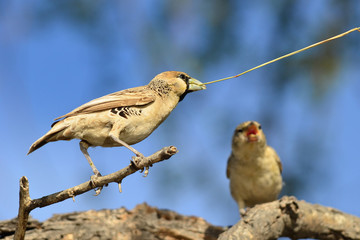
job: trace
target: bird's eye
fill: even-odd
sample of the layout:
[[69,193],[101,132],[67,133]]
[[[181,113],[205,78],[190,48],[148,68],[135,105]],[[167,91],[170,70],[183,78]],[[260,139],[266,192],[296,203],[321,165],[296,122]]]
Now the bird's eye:
[[262,128],[261,124],[260,126],[259,124],[258,129],[261,130]]
[[238,133],[242,133],[243,131],[243,129],[239,129],[235,131]]
[[187,79],[186,75],[184,74],[180,74],[179,77],[180,79],[185,80]]

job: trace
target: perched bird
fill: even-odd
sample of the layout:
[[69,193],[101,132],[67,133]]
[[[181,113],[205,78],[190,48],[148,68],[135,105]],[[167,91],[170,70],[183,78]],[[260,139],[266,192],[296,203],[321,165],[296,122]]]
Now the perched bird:
[[199,81],[182,72],[172,71],[168,71],[159,74],[152,79],[148,85],[124,90],[107,95],[93,100],[75,109],[69,113],[55,119],[57,121],[52,124],[50,130],[43,136],[31,145],[28,154],[50,142],[62,140],[80,139],[80,148],[96,176],[101,176],[91,159],[88,153],[87,148],[96,146],[109,147],[124,146],[130,150],[138,157],[145,157],[131,146],[143,140],[147,137],[163,122],[182,99],[190,92],[206,89],[206,87]]
[[232,141],[232,152],[228,160],[227,169],[227,176],[230,181],[230,188],[231,194],[235,201],[237,202],[240,212],[246,207],[253,207],[254,205],[272,201],[277,198],[282,188],[282,178],[281,174],[282,170],[282,164],[277,154],[274,149],[267,145],[266,138],[259,123],[254,121],[248,121],[237,126],[234,133]]

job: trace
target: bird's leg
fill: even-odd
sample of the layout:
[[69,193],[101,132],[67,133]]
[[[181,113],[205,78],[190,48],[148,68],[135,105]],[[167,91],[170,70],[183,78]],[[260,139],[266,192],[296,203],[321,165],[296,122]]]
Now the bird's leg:
[[119,138],[120,132],[123,126],[118,122],[115,122],[113,126],[112,127],[111,131],[109,133],[109,137],[115,142],[125,147],[134,153],[137,157],[141,158],[145,158],[144,155]]
[[[93,172],[94,172],[94,175],[91,176],[91,182],[94,186],[94,180],[98,177],[102,176],[95,166],[89,155],[88,151],[86,150],[89,148],[90,144],[89,144],[85,141],[80,141],[80,144],[79,142],[81,152],[82,152],[89,163],[91,167]],[[96,196],[99,195],[103,187],[100,187],[95,190],[96,194],[95,194]]]
[[246,208],[241,208],[240,210],[239,208],[240,217],[243,218],[245,216],[246,212]]
[[110,134],[111,139],[118,143],[127,148],[134,153],[137,157],[144,158],[144,155],[129,145],[125,142],[120,139],[113,134]]
[[[145,156],[129,145],[125,142],[120,139],[114,134],[110,132],[109,136],[110,136],[112,140],[118,143],[127,148],[131,151],[137,156],[135,157],[133,157],[132,162],[138,169],[138,162],[145,158]],[[147,176],[149,167],[146,167],[146,169],[144,175],[145,176]],[[143,170],[144,169],[141,169],[141,173]]]
[[[121,129],[122,127],[119,123],[115,123],[109,133],[109,137],[114,141],[119,144],[125,147],[134,153],[137,156],[132,158],[132,164],[133,164],[139,169],[141,169],[140,173],[141,172],[145,169],[141,168],[140,168],[138,163],[143,159],[146,157],[141,153],[122,140],[118,137]],[[144,174],[144,178],[145,177],[147,176],[149,171],[149,167],[146,167]]]
[[239,208],[239,212],[242,219],[245,215],[246,211],[246,207],[245,203],[242,199],[238,199],[237,203]]
[[90,165],[92,169],[92,170],[96,176],[101,176],[100,172],[98,171],[90,157],[88,152],[87,149],[88,149],[90,145],[86,142],[84,141],[80,141],[80,144],[79,142],[81,152],[82,152]]

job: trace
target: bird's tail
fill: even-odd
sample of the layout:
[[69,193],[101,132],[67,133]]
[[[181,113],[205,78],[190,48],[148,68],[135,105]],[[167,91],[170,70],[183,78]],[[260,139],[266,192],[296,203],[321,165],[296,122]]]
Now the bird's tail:
[[60,140],[69,140],[68,138],[64,137],[63,132],[69,125],[62,120],[61,121],[55,122],[52,126],[52,127],[47,133],[32,144],[27,154],[29,154],[41,147],[49,142]]

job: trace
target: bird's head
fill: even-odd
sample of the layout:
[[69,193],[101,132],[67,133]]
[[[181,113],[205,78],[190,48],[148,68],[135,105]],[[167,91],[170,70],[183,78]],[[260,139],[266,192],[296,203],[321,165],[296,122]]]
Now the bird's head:
[[201,90],[206,89],[206,86],[200,81],[190,77],[189,75],[183,72],[173,71],[167,71],[157,75],[149,84],[153,88],[160,94],[164,93],[165,94],[171,92],[177,95],[180,99],[180,101],[185,97],[187,93]]
[[254,121],[249,121],[239,124],[235,130],[233,138],[233,144],[237,145],[242,144],[257,144],[255,143],[262,144],[266,144],[266,139],[261,127],[261,126],[258,122]]

